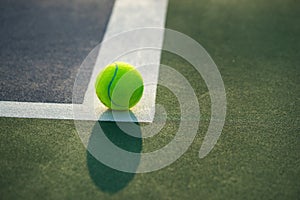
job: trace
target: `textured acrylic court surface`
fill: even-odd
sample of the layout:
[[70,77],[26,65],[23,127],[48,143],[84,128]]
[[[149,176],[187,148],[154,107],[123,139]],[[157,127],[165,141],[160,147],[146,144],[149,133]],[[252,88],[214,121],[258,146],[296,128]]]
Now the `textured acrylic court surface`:
[[109,18],[114,1],[112,0],[41,0],[0,0],[0,22],[1,26],[0,33],[0,101],[7,101],[36,102],[49,102],[68,103],[72,102],[72,90],[77,70],[83,60],[87,55],[101,40],[105,31],[106,24]]
[[[168,7],[167,27],[186,33],[202,44],[210,54],[218,66],[226,88],[228,103],[228,113],[222,134],[212,152],[203,159],[198,159],[198,153],[208,126],[210,103],[208,92],[202,79],[189,64],[176,56],[164,53],[162,63],[170,65],[186,76],[197,93],[202,115],[198,135],[186,154],[171,165],[159,171],[146,174],[126,174],[111,169],[98,162],[85,150],[77,134],[72,121],[4,118],[0,118],[0,199],[173,199],[300,199],[300,153],[299,118],[300,114],[299,101],[299,48],[300,22],[299,1],[237,0],[199,0],[171,0]],[[147,152],[160,148],[171,140],[178,126],[180,117],[176,99],[172,93],[163,87],[158,87],[157,102],[165,106],[169,119],[162,131],[153,138],[142,141],[130,138],[120,132],[112,122],[102,124],[110,139],[123,148],[136,152]]]

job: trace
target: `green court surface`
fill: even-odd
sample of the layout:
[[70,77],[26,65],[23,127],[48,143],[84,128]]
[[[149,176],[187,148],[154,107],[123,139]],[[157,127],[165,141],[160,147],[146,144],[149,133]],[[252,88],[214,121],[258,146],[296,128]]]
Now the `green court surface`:
[[[208,52],[217,64],[225,85],[227,98],[227,114],[224,129],[214,149],[204,159],[199,159],[198,153],[207,129],[210,117],[210,101],[208,91],[202,78],[191,65],[177,56],[163,51],[161,63],[171,66],[185,76],[193,87],[197,95],[201,110],[200,126],[195,140],[186,153],[171,165],[158,171],[141,174],[133,174],[120,172],[105,166],[92,157],[86,150],[77,134],[73,121],[32,119],[0,118],[0,199],[210,199],[300,199],[300,109],[299,105],[300,95],[299,87],[300,63],[300,2],[293,0],[277,0],[273,1],[261,0],[184,0],[170,0],[167,14],[166,27],[186,34],[199,42]],[[127,136],[119,130],[113,122],[101,122],[109,138],[120,147],[135,152],[149,152],[166,145],[173,137],[179,125],[180,115],[175,95],[160,85],[157,92],[157,102],[165,106],[168,113],[168,121],[160,133],[152,138],[140,140]]]

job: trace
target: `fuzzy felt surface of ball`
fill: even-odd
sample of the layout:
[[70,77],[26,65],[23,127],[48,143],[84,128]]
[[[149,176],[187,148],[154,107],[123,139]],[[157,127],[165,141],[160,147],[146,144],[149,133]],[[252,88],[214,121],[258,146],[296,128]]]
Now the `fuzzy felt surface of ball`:
[[143,79],[140,73],[136,70],[134,66],[124,62],[114,62],[103,69],[98,75],[95,82],[95,88],[97,96],[102,103],[107,107],[113,110],[128,110],[137,104],[141,98],[144,90]]

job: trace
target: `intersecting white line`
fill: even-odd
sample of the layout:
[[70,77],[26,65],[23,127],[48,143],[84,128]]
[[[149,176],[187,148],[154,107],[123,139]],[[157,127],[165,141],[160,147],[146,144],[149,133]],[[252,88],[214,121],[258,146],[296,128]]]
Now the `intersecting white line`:
[[[116,0],[112,12],[104,37],[104,40],[125,31],[131,30],[139,28],[149,27],[164,28],[168,2],[168,0],[144,0],[140,1],[124,0]],[[93,90],[93,80],[95,76],[103,66],[95,65],[99,67],[99,68],[94,69],[89,85],[84,98],[85,100],[83,104],[44,103],[7,101],[0,101],[0,117],[7,117],[30,118],[62,119],[75,119],[74,108],[78,111],[83,110],[81,115],[76,117],[76,119],[87,120],[91,120],[90,115],[84,112],[85,108],[91,105],[87,105],[88,101],[85,99],[93,98],[94,102],[94,97],[88,96]],[[149,90],[145,90],[146,94],[144,94],[145,98],[149,97],[148,101],[142,101],[141,104],[146,103],[150,105],[140,105],[143,107],[148,106],[147,112],[139,112],[133,109],[133,113],[137,112],[136,120],[140,122],[152,122],[155,111],[154,104],[155,106],[156,86],[160,61],[160,51],[152,51],[154,52],[146,55],[150,58],[152,65],[154,64],[154,68],[151,68],[150,72],[144,72],[144,78],[153,79],[152,83],[154,83]],[[120,119],[112,119],[110,115],[104,115],[99,120],[112,121],[127,121],[127,117],[123,118],[120,114]],[[158,44],[155,46],[162,46],[163,40],[163,35],[161,35],[161,39],[157,40]],[[105,51],[105,49],[100,48],[99,55]],[[104,106],[99,114],[104,113]],[[128,56],[126,60],[131,60]],[[148,58],[142,58],[146,60]]]

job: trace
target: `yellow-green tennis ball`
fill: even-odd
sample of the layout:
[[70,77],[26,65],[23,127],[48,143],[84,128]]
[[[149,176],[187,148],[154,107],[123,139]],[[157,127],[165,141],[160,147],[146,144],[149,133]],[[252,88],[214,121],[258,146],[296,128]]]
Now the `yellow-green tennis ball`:
[[101,71],[98,75],[95,83],[95,87],[96,93],[100,101],[107,107],[114,110],[128,110],[132,107],[138,103],[142,96],[144,88],[143,81],[141,74],[131,65],[127,63],[123,62],[115,62],[105,67],[105,69]]

